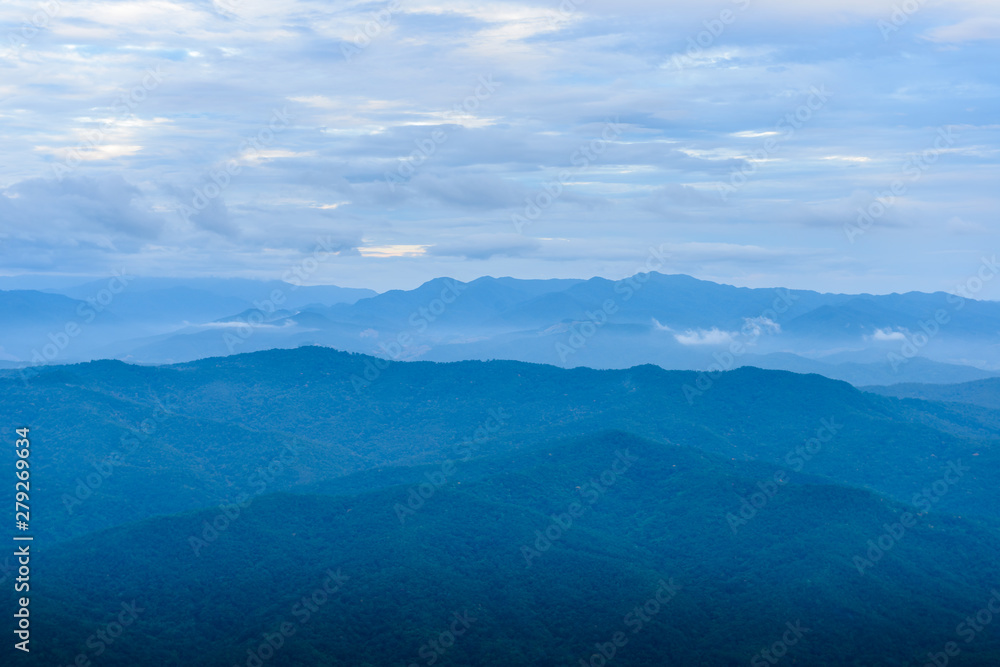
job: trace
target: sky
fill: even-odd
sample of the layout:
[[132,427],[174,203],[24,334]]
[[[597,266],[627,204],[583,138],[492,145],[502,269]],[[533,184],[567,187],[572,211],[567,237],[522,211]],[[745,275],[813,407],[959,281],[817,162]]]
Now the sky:
[[[724,0],[720,2],[621,0],[319,2],[308,0],[48,0],[7,0],[0,9],[0,275],[103,276],[124,268],[135,275],[279,278],[296,269],[308,283],[386,289],[411,288],[435,277],[621,278],[649,268],[742,286],[783,286],[832,292],[951,291],[997,252],[1000,203],[1000,3],[996,0]],[[981,298],[1000,298],[1000,286],[988,285]]]

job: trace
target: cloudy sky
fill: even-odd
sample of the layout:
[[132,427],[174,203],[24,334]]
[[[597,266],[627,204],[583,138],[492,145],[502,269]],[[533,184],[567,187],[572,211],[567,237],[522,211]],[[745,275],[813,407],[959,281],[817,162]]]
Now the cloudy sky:
[[[643,269],[654,247],[667,253],[661,271],[750,286],[782,285],[831,291],[950,290],[997,250],[1000,203],[1000,4],[994,0],[726,0],[719,2],[620,0],[318,2],[306,0],[7,0],[0,9],[0,274],[105,275],[122,266],[139,275],[280,277],[323,247],[308,282],[383,289],[408,288],[437,276],[622,277]],[[1000,285],[982,295],[1000,299]]]

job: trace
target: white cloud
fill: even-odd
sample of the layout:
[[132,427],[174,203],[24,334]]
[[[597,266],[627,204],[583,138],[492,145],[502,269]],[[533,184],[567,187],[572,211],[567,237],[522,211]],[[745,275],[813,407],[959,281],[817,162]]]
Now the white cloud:
[[742,131],[731,133],[730,136],[741,138],[757,138],[761,137],[774,136],[780,133],[776,131]]
[[872,340],[881,342],[892,341],[902,341],[906,340],[906,334],[902,331],[895,331],[890,328],[884,329],[876,329],[874,333],[870,338]]
[[829,160],[864,163],[872,161],[871,158],[863,156],[854,156],[834,155],[829,156],[824,156],[819,159],[825,160]]
[[926,38],[933,42],[944,43],[955,43],[984,40],[991,40],[1000,39],[1000,18],[975,17],[952,25],[932,29],[926,34]]
[[713,345],[722,345],[732,342],[736,333],[732,332],[723,331],[717,328],[713,328],[709,330],[700,329],[694,330],[687,330],[684,334],[675,333],[674,337],[680,344],[688,346]]
[[670,327],[666,325],[661,324],[656,318],[653,318],[653,323],[656,330],[668,332],[673,332],[674,330]]
[[946,224],[946,229],[950,232],[957,235],[984,234],[989,232],[989,229],[981,223],[965,220],[960,217],[956,216],[949,219]]
[[[1000,196],[995,190],[1000,141],[991,114],[999,97],[982,40],[999,33],[996,0],[931,0],[886,44],[875,22],[890,16],[899,0],[721,0],[711,4],[661,0],[588,0],[563,13],[558,0],[406,0],[369,45],[347,61],[340,46],[387,7],[385,2],[305,0],[83,0],[60,3],[60,15],[7,61],[2,82],[4,141],[0,143],[0,229],[0,264],[13,269],[100,268],[108,258],[133,260],[157,271],[203,270],[212,256],[225,257],[218,270],[280,276],[319,235],[333,231],[367,243],[327,264],[316,277],[389,287],[462,271],[526,276],[619,277],[633,271],[650,244],[666,244],[672,271],[737,284],[883,291],[936,288],[944,271],[963,272],[969,256],[932,271],[906,260],[988,230]],[[908,157],[931,145],[938,122],[957,122],[958,140],[854,248],[838,241],[840,227],[899,175]],[[831,90],[835,102],[816,111],[768,160],[741,160],[781,134],[775,124],[805,102],[813,85]],[[161,66],[164,81],[101,138],[98,148],[87,148],[87,134],[120,110],[115,103]],[[183,224],[175,212],[234,158],[242,168],[207,209]],[[410,179],[390,190],[384,178],[442,123],[448,134]],[[557,200],[517,239],[510,219],[566,169]],[[94,183],[43,187],[37,181],[69,147],[83,145],[76,175]],[[287,106],[293,122],[258,152],[241,155],[240,142],[259,133],[273,111]],[[40,8],[36,0],[0,2],[0,21],[13,31]],[[735,11],[739,21],[696,49],[687,47],[723,8]],[[618,115],[624,133],[585,161],[580,153]],[[467,113],[454,112],[487,75],[503,85]],[[723,202],[717,189],[742,167],[753,170],[745,186]],[[710,331],[680,333],[690,344],[725,336]],[[134,188],[112,188],[109,178],[122,179]],[[885,254],[882,240],[901,251]],[[845,59],[844,43],[857,45]],[[902,56],[885,59],[886,47]]]
[[358,248],[358,252],[365,257],[385,258],[394,257],[410,257],[424,255],[428,246],[424,245],[385,245],[383,246],[363,246]]
[[771,335],[781,333],[781,325],[766,317],[760,316],[753,318],[744,318],[744,323],[743,332],[755,338],[765,334]]
[[[235,321],[215,322],[202,323],[193,326],[209,329],[236,329],[248,326],[245,321],[233,320]],[[273,329],[286,328],[296,326],[296,322],[292,320],[287,320],[281,325],[266,323],[258,323],[250,325],[255,329]]]
[[[740,333],[727,331],[714,327],[710,329],[689,329],[681,333],[677,332],[672,328],[659,322],[655,317],[653,323],[656,330],[671,333],[677,342],[686,346],[703,346],[724,345],[732,342]],[[764,334],[778,334],[781,329],[779,324],[765,317],[756,317],[754,318],[744,318],[744,326],[741,332],[744,336],[756,338]]]

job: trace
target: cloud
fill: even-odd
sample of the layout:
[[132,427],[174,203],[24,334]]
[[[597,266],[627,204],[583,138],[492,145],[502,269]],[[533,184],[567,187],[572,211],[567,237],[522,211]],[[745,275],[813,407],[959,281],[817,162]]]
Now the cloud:
[[149,206],[139,188],[129,183],[121,175],[96,176],[72,175],[62,180],[35,178],[19,182],[6,189],[0,200],[0,227],[9,233],[15,230],[42,235],[76,232],[99,234],[112,234],[119,238],[124,237],[149,240],[157,238],[163,228],[164,220],[150,211]]
[[493,209],[513,206],[522,201],[525,193],[523,189],[497,176],[483,174],[479,175],[462,175],[452,174],[446,175],[426,174],[420,173],[410,182],[413,189],[423,195],[432,197],[443,203],[478,209]]
[[666,184],[652,192],[648,203],[650,210],[666,213],[673,212],[680,208],[692,208],[717,207],[723,204],[714,192],[710,193],[687,185],[675,184]]
[[989,233],[989,229],[981,223],[965,220],[955,215],[946,222],[946,229],[950,232],[956,235],[976,235]]
[[[427,281],[473,258],[469,272],[530,276],[620,277],[644,261],[647,247],[667,244],[673,270],[736,284],[787,285],[842,292],[848,282],[865,291],[938,290],[945,275],[965,275],[976,259],[964,236],[986,232],[1000,199],[994,184],[1000,159],[1000,131],[993,116],[999,98],[990,51],[1000,18],[993,0],[929,3],[885,39],[876,22],[890,19],[899,0],[724,0],[710,4],[646,0],[588,0],[565,12],[556,1],[407,0],[350,60],[344,52],[386,3],[285,1],[84,0],[61,4],[58,19],[5,55],[0,95],[18,102],[0,109],[0,234],[4,270],[100,272],[121,261],[162,273],[212,272],[278,278],[312,249],[317,237],[333,235],[344,248],[313,277],[387,288]],[[847,243],[842,228],[902,176],[908,189],[856,244]],[[563,173],[568,175],[559,198],[515,239],[510,217]],[[115,121],[62,184],[42,180],[68,146],[83,146],[107,118]],[[932,146],[941,123],[956,123],[958,140],[915,180],[908,180],[905,164]],[[229,181],[222,195],[185,221],[176,211],[214,177]],[[0,4],[0,22],[14,34],[39,8],[25,0]],[[790,124],[816,85],[831,91],[831,103]],[[716,185],[751,167],[745,185],[722,202]],[[385,178],[417,151],[414,171],[391,189]],[[736,18],[716,35],[705,32],[725,8]],[[948,252],[933,271],[906,258]],[[269,118],[286,108],[291,121],[278,132],[268,132]],[[602,143],[608,120],[621,120],[621,133]],[[150,68],[163,72],[158,87],[141,87]],[[770,141],[778,144],[765,160],[746,160]],[[444,134],[429,155],[418,153],[436,131]],[[489,95],[475,96],[484,78],[500,84]],[[239,172],[220,177],[231,160]]]
[[781,325],[766,317],[761,316],[752,318],[744,318],[744,326],[741,332],[754,338],[766,334],[771,335],[781,333]]
[[724,345],[732,342],[737,332],[730,332],[721,330],[714,327],[708,330],[702,329],[692,330],[688,330],[683,333],[675,333],[674,336],[678,343],[687,346],[718,345]]
[[[220,322],[209,322],[194,324],[193,326],[205,329],[237,329],[248,326],[247,323],[239,320],[234,321]],[[296,322],[290,319],[286,319],[281,325],[268,323],[252,323],[253,329],[272,329],[287,328],[296,326]]]
[[951,25],[934,28],[926,33],[926,38],[933,42],[944,43],[957,43],[973,41],[1000,39],[1000,18],[976,17]]
[[223,197],[219,196],[213,199],[206,199],[204,206],[201,210],[197,210],[190,216],[190,220],[197,228],[231,238],[239,235],[239,228],[233,224]]
[[671,332],[675,331],[672,328],[659,322],[655,317],[652,321],[655,329],[659,331]]
[[735,262],[743,264],[786,262],[810,253],[802,249],[786,248],[776,245],[772,247],[764,247],[756,245],[744,245],[732,243],[708,242],[689,242],[677,244],[666,244],[667,252],[680,261],[710,263],[716,263]]
[[425,254],[427,246],[419,245],[386,245],[384,246],[363,246],[358,248],[358,252],[364,257],[386,258],[405,257],[416,257]]
[[462,257],[466,259],[486,260],[496,256],[517,257],[524,256],[540,248],[542,244],[537,240],[529,238],[516,234],[475,234],[461,240],[445,242],[433,245],[428,250],[428,254],[443,257]]
[[676,332],[673,328],[662,324],[654,318],[653,323],[656,330],[673,334],[678,343],[687,346],[716,345],[724,345],[732,342],[740,333],[744,336],[753,339],[765,334],[771,335],[780,333],[781,329],[779,324],[763,316],[752,318],[744,318],[744,325],[741,332],[732,332],[721,330],[715,327],[708,329],[689,329],[682,333]]
[[758,138],[762,137],[775,136],[779,135],[779,132],[771,130],[767,131],[748,131],[732,132],[730,136],[741,138]]
[[72,174],[61,181],[41,178],[23,180],[8,187],[0,195],[0,262],[6,270],[67,273],[96,271],[102,272],[121,266],[121,256],[141,252],[161,238],[167,226],[166,217],[155,210],[146,193],[117,174],[82,175]]
[[870,340],[882,342],[889,341],[906,341],[906,334],[902,331],[895,331],[891,328],[887,328],[885,329],[876,329],[874,333],[870,336]]

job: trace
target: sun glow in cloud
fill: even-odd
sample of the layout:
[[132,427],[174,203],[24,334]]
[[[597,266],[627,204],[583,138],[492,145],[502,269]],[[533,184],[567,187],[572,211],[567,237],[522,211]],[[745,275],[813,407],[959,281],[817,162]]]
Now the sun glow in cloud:
[[424,255],[428,246],[422,245],[387,245],[385,246],[367,246],[358,248],[359,253],[365,257],[381,258],[398,257],[415,257]]

